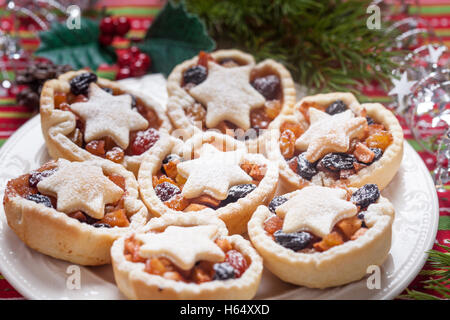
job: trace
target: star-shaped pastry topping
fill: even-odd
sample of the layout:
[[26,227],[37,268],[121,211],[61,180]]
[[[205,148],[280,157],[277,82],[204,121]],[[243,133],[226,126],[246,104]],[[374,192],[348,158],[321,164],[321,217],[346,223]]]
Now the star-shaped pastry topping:
[[127,94],[115,96],[108,93],[92,82],[89,87],[89,100],[86,102],[78,102],[71,105],[71,109],[81,117],[86,123],[84,139],[88,142],[109,136],[115,141],[115,143],[123,149],[127,148],[129,144],[129,131],[142,130],[148,128],[148,123],[146,119],[137,112],[131,109],[132,97]]
[[346,200],[346,192],[344,189],[330,188],[318,186],[309,186],[295,192],[295,195],[276,209],[276,214],[284,219],[282,231],[287,233],[303,231],[307,231],[322,238],[331,232],[335,224],[341,220],[347,218],[354,216],[357,212],[356,206],[351,202]]
[[201,226],[186,227],[172,226],[167,227],[163,233],[153,233],[137,234],[136,239],[143,242],[140,248],[140,255],[145,258],[157,256],[168,258],[179,267],[184,270],[192,269],[197,261],[204,260],[214,262],[219,262],[224,260],[225,254],[214,241],[218,231],[217,226],[211,225],[203,225]]
[[265,98],[250,85],[250,73],[253,66],[248,66],[229,68],[222,67],[216,63],[208,62],[208,76],[206,80],[198,85],[190,89],[190,94],[198,101],[207,107],[206,122],[207,127],[211,128],[217,126],[222,120],[227,120],[245,130],[250,129],[250,111],[255,108],[262,107],[265,102]]
[[37,185],[38,190],[43,194],[57,196],[57,210],[67,213],[74,212],[80,210],[84,212],[95,219],[99,219],[103,218],[105,204],[114,203],[120,199],[124,191],[104,175],[101,167],[80,162],[71,162],[61,159],[58,162],[58,170],[50,176],[40,181]]
[[199,158],[181,162],[177,166],[178,172],[187,179],[182,191],[183,196],[187,198],[194,198],[204,194],[209,195],[221,201],[227,197],[228,189],[232,186],[239,184],[251,183],[252,179],[239,165],[242,159],[244,152],[240,150],[228,152],[223,152],[218,150],[210,144],[204,144],[201,149]]
[[311,162],[315,162],[330,152],[345,152],[349,149],[350,139],[363,137],[367,124],[367,120],[363,117],[355,117],[352,111],[350,110],[333,115],[328,114],[315,108],[309,108],[310,121],[310,125],[306,132],[301,135],[296,141],[296,148],[301,151],[306,150],[306,159]]

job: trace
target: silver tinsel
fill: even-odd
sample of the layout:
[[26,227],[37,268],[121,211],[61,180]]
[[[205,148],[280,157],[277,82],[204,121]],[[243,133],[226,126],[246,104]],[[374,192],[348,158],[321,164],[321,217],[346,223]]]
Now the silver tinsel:
[[450,182],[450,170],[448,165],[450,157],[450,79],[449,50],[436,35],[432,28],[423,20],[417,17],[409,17],[395,23],[393,27],[403,32],[396,38],[396,49],[403,49],[409,52],[406,56],[396,61],[399,65],[399,69],[393,70],[393,87],[389,94],[395,97],[390,107],[398,114],[404,117],[409,128],[416,141],[429,153],[436,156],[436,168],[434,172],[435,183],[439,191],[444,185]]
[[9,33],[5,30],[0,30],[0,75],[2,80],[0,83],[0,95],[5,95],[7,90],[14,90],[14,84],[7,71],[9,69],[15,71],[23,66],[27,59],[33,59],[20,47],[20,40],[18,36],[18,32],[20,25],[19,17],[28,17],[37,25],[40,30],[48,30],[51,23],[69,14],[68,10],[69,6],[78,6],[81,11],[88,9],[93,7],[97,0],[28,0],[9,0],[6,4],[5,14],[10,14],[12,18],[12,29]]

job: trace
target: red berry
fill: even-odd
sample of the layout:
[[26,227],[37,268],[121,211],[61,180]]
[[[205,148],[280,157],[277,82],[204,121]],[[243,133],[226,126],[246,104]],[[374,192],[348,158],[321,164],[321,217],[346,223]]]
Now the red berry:
[[119,56],[118,61],[118,65],[122,67],[125,66],[129,66],[132,62],[133,59],[131,54],[128,52],[126,52]]
[[135,133],[132,134],[131,139],[132,140],[131,147],[131,151],[132,155],[139,155],[143,153],[152,147],[159,139],[159,135],[158,131],[152,128],[150,128],[144,131],[139,131]]
[[144,65],[144,64],[142,60],[135,60],[131,65],[130,67],[132,75],[135,76],[141,76],[145,74],[148,67]]
[[131,76],[131,72],[130,68],[126,67],[122,67],[124,68],[120,68],[116,76],[117,81],[118,80],[127,78]]
[[113,36],[112,34],[108,34],[102,33],[101,35],[100,33],[99,40],[100,44],[104,46],[107,46],[111,44],[113,40]]
[[239,278],[245,271],[248,267],[248,266],[247,262],[245,258],[239,251],[235,250],[230,250],[226,253],[225,262],[229,263],[235,270],[235,271],[236,278]]
[[133,57],[137,57],[138,54],[141,53],[140,49],[136,46],[131,46],[129,49],[129,51],[132,55]]
[[147,69],[149,68],[151,64],[150,57],[146,54],[141,52],[141,53],[138,54],[137,59],[137,60],[141,60],[144,66],[146,66],[146,70]]
[[113,19],[110,17],[106,17],[101,20],[100,25],[99,27],[102,33],[107,34],[111,34],[111,35],[115,33],[115,27]]
[[114,21],[115,26],[116,34],[120,36],[124,36],[130,29],[130,23],[128,18],[123,16],[118,18]]

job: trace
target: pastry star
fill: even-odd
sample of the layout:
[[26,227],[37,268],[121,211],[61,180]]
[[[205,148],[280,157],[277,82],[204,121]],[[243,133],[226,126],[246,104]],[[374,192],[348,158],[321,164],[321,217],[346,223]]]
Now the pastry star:
[[201,226],[186,227],[172,226],[167,227],[163,233],[148,233],[136,235],[136,239],[143,242],[140,248],[140,255],[145,258],[149,258],[153,256],[163,256],[169,259],[182,269],[187,270],[191,269],[197,261],[204,260],[214,262],[219,262],[224,260],[225,254],[213,240],[218,232],[217,226],[213,225],[205,225]]
[[101,167],[87,164],[80,162],[71,162],[61,159],[58,162],[58,170],[50,176],[40,181],[37,185],[38,190],[43,194],[52,195],[57,197],[57,209],[62,212],[69,213],[80,210],[92,217],[98,219],[103,218],[105,204],[113,203],[119,200],[124,191],[104,175]]
[[71,105],[71,109],[86,121],[85,138],[87,142],[108,136],[112,138],[118,146],[125,150],[128,146],[129,142],[129,131],[142,130],[148,127],[148,121],[137,112],[131,109],[131,96],[127,94],[114,96],[106,92],[92,82],[89,87],[89,100],[86,102],[79,102]]
[[282,231],[286,233],[302,231],[308,231],[322,238],[331,232],[335,224],[345,218],[353,217],[357,212],[356,206],[351,202],[346,200],[346,192],[344,189],[330,188],[318,186],[310,186],[297,191],[295,195],[276,209],[276,214],[284,219]]
[[200,157],[196,159],[180,162],[177,166],[178,172],[187,179],[182,191],[183,196],[187,198],[195,198],[205,193],[219,200],[224,200],[227,196],[229,187],[239,184],[250,183],[253,179],[243,171],[239,165],[243,156],[243,151],[222,152],[218,150],[210,144],[204,144],[200,152]]
[[305,133],[296,140],[296,148],[300,150],[306,150],[306,159],[311,162],[315,162],[330,152],[346,152],[349,147],[350,140],[354,138],[361,138],[364,134],[367,124],[367,120],[363,117],[355,117],[352,111],[350,110],[333,115],[328,114],[315,108],[309,108],[310,120],[310,126]]
[[211,128],[217,126],[222,120],[227,120],[245,130],[250,129],[250,111],[255,108],[262,107],[265,102],[265,98],[250,85],[250,73],[253,66],[247,66],[230,68],[226,68],[212,62],[208,62],[208,76],[206,80],[198,85],[190,89],[190,94],[198,101],[207,107],[206,122],[207,127]]

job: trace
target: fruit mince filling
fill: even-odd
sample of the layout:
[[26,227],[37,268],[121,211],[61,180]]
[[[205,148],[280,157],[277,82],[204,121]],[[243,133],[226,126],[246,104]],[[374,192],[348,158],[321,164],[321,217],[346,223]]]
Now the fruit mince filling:
[[[330,153],[314,163],[310,163],[304,156],[303,152],[298,152],[295,148],[295,141],[306,131],[300,123],[284,122],[280,127],[280,136],[279,140],[280,152],[287,162],[291,170],[307,181],[311,181],[312,177],[319,172],[323,172],[327,176],[335,180],[346,179],[352,175],[357,173],[364,168],[379,160],[388,146],[392,143],[393,139],[392,134],[382,124],[376,123],[371,117],[366,117],[368,126],[365,136],[361,139],[352,139],[347,153]],[[299,110],[309,122],[309,114],[308,109],[312,107],[319,109],[331,115],[343,112],[348,109],[347,105],[341,100],[337,100],[325,108],[311,102],[303,103]]]
[[163,257],[142,258],[139,254],[141,244],[132,236],[125,240],[124,249],[125,258],[129,261],[134,262],[140,262],[145,264],[144,270],[150,274],[157,275],[167,279],[178,281],[182,281],[186,283],[196,283],[198,284],[211,281],[218,280],[239,279],[248,268],[250,264],[250,260],[240,252],[225,238],[220,238],[214,241],[225,254],[225,259],[221,262],[198,261],[192,269],[188,270],[183,270],[172,263],[170,259]]
[[[282,87],[280,79],[278,75],[274,74],[272,70],[254,70],[251,74],[250,79],[250,83],[266,100],[265,105],[260,108],[252,110],[250,114],[250,125],[259,135],[259,129],[266,129],[272,120],[276,118],[281,111],[282,101]],[[181,86],[187,91],[197,85],[205,81],[208,75],[208,62],[210,61],[221,65],[228,68],[241,66],[246,63],[230,58],[225,58],[221,60],[216,60],[210,55],[204,52],[200,52],[197,64],[184,71]],[[206,120],[206,107],[197,102],[190,106],[185,108],[185,112],[187,116],[194,123],[202,122],[202,128],[206,130],[205,118]],[[229,121],[223,121],[215,128],[226,134],[234,135],[234,130],[239,129],[236,125]]]
[[266,170],[266,165],[260,165],[243,161],[239,166],[253,179],[252,183],[236,185],[229,188],[227,198],[223,200],[216,199],[211,196],[204,194],[196,198],[190,199],[183,197],[181,193],[186,180],[182,175],[178,173],[177,164],[185,160],[175,154],[169,154],[162,162],[162,166],[158,172],[152,177],[152,181],[155,192],[159,199],[168,207],[174,210],[187,212],[194,211],[198,211],[207,208],[217,209],[237,201],[241,198],[243,198],[256,189],[260,182],[264,177]]
[[[18,195],[26,199],[46,206],[58,210],[57,205],[57,197],[50,195],[41,194],[36,185],[43,179],[50,176],[58,170],[56,163],[52,161],[43,165],[42,167],[28,174],[25,174],[15,179],[9,181],[6,191],[9,197],[13,197]],[[126,192],[125,177],[115,174],[111,174],[106,176],[113,182],[125,191],[121,199],[115,203],[106,204],[105,209],[105,216],[101,219],[96,219],[81,211],[65,213],[70,217],[98,228],[102,227],[107,228],[116,227],[128,227],[130,222],[124,207]]]
[[337,222],[331,232],[323,238],[321,238],[309,232],[303,231],[288,233],[282,232],[283,219],[276,215],[276,208],[288,200],[287,198],[280,196],[273,198],[269,205],[269,209],[273,215],[266,219],[264,223],[264,230],[275,242],[284,247],[294,251],[304,253],[323,252],[333,247],[358,238],[364,234],[368,229],[363,217],[369,205],[378,201],[380,194],[378,187],[374,184],[367,184],[352,193],[348,190],[347,194],[348,200],[354,203],[359,210],[355,216],[341,220]]
[[[124,150],[117,145],[112,138],[108,137],[101,139],[88,142],[84,140],[85,123],[76,113],[71,110],[70,105],[77,102],[85,102],[89,100],[88,93],[89,84],[93,82],[97,82],[97,76],[92,73],[84,73],[70,80],[70,93],[55,92],[54,97],[54,104],[56,109],[74,112],[76,119],[76,129],[68,136],[70,140],[80,147],[97,156],[108,159],[117,163],[121,163],[126,155],[129,156],[140,155],[152,147],[159,139],[159,135],[158,130],[162,123],[154,110],[147,108],[141,100],[130,94],[132,98],[132,108],[144,117],[148,121],[149,125],[145,130],[134,131],[130,132],[130,139],[128,148]],[[128,94],[119,90],[105,87],[100,87],[105,91],[113,95],[117,95]]]

